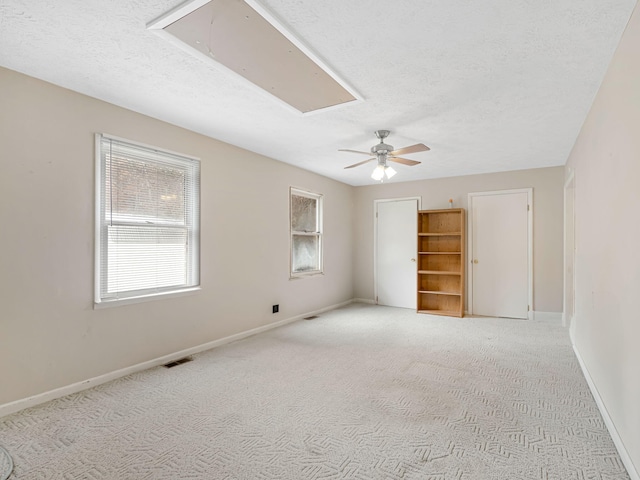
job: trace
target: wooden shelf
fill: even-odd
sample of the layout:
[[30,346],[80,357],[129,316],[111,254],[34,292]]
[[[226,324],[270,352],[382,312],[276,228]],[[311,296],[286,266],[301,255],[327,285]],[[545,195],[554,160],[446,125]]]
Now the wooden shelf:
[[418,252],[419,255],[461,255],[461,252],[435,252],[430,251],[426,252]]
[[458,311],[436,310],[418,310],[418,313],[426,314],[441,315],[445,316],[462,317],[462,316]]
[[462,293],[456,292],[451,292],[435,291],[423,290],[419,290],[418,293],[426,294],[445,295],[456,296],[460,296],[461,294]]
[[418,274],[431,275],[461,275],[461,272],[457,271],[445,271],[425,270],[420,270],[419,269]]
[[465,209],[444,209],[418,211],[418,242],[417,271],[418,275],[417,302],[417,313],[462,317],[464,313],[465,257]]
[[444,233],[418,233],[418,236],[461,236],[461,232],[446,232]]

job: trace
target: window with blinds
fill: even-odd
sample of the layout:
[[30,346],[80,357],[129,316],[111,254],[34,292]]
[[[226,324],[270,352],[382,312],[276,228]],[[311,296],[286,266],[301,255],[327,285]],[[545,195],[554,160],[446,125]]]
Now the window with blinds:
[[291,242],[291,277],[322,273],[322,195],[291,188],[290,193],[290,220]]
[[199,204],[200,164],[199,160],[141,145],[98,133],[96,137],[97,155],[97,198],[96,279],[96,303],[151,296],[190,289],[199,285]]

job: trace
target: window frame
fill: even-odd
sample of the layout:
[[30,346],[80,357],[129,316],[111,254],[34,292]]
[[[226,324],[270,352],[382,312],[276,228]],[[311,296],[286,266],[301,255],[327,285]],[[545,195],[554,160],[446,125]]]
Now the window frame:
[[[324,257],[323,250],[324,244],[323,221],[323,194],[319,194],[311,191],[295,187],[289,187],[289,237],[290,249],[289,260],[290,266],[289,271],[291,279],[301,278],[324,274]],[[317,270],[294,272],[294,235],[303,236],[312,236],[318,238],[318,263],[319,269]],[[316,200],[316,226],[317,230],[314,232],[293,231],[293,195]]]
[[[98,308],[135,303],[173,296],[180,296],[200,291],[200,176],[201,166],[199,158],[111,135],[102,133],[95,133],[95,233],[94,237],[95,247],[94,308]],[[103,266],[108,269],[108,250],[102,247],[108,243],[108,226],[113,225],[131,226],[140,225],[149,226],[148,222],[132,222],[128,220],[111,224],[106,217],[107,208],[105,204],[106,192],[106,154],[102,148],[103,139],[142,150],[149,150],[150,157],[143,160],[152,164],[171,164],[184,169],[189,178],[190,189],[186,189],[185,199],[187,239],[189,246],[186,258],[187,278],[185,285],[126,291],[107,296],[106,287],[106,275],[103,276]],[[166,222],[159,222],[153,225],[162,228],[168,227]],[[162,161],[151,157],[162,157]]]

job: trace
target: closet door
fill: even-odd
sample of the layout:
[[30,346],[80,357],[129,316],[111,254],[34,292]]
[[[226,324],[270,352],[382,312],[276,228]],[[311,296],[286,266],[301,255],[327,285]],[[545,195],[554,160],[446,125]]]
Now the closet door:
[[376,300],[378,304],[383,305],[416,309],[416,290],[417,286],[416,275],[417,225],[418,198],[385,201],[375,201],[376,212],[375,227],[376,237],[375,260],[375,280]]
[[511,191],[469,195],[469,206],[471,222],[471,250],[470,254],[471,280],[470,288],[472,313],[477,315],[518,318],[528,318],[530,291],[529,199],[530,191]]

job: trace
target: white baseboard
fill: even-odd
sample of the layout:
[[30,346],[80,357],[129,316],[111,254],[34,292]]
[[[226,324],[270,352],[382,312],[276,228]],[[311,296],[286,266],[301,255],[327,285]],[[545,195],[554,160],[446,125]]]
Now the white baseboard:
[[22,399],[0,405],[0,418],[30,407],[38,405],[58,398],[85,390],[124,376],[158,366],[223,345],[239,340],[300,320],[304,318],[342,307],[357,301],[353,299],[347,301],[302,314],[216,340],[127,367],[55,389]]
[[563,316],[562,312],[553,312],[533,311],[533,320],[538,321],[558,323],[556,324],[562,324]]
[[572,342],[574,351],[590,389],[607,428],[612,439],[631,480],[640,480],[640,475],[633,462],[608,412],[595,384],[572,338]]
[[376,304],[375,300],[371,299],[359,298],[354,298],[353,301],[355,303],[361,303],[372,304]]

